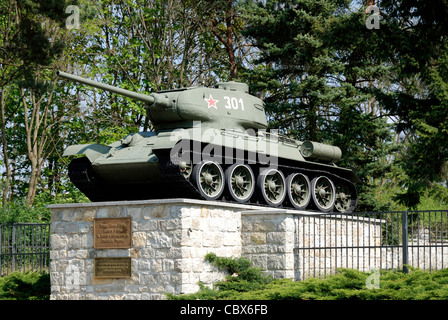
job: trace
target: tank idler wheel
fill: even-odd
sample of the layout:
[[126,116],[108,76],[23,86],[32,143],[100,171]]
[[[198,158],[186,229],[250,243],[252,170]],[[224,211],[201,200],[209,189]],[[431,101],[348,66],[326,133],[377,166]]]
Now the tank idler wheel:
[[255,189],[255,180],[253,172],[249,166],[244,164],[234,164],[228,168],[225,173],[226,181],[227,188],[229,193],[234,200],[239,203],[245,203],[249,201],[253,194]]
[[323,176],[319,176],[312,179],[311,184],[311,188],[312,192],[311,192],[314,203],[316,205],[317,209],[323,212],[330,212],[334,208],[335,200],[335,188],[333,182],[327,177]]
[[297,209],[305,209],[308,205],[310,201],[311,197],[311,191],[310,182],[307,176],[301,173],[293,173],[288,176],[286,180],[286,188],[289,200],[292,206]]
[[225,184],[224,173],[220,165],[213,161],[203,161],[198,164],[194,166],[191,176],[193,184],[196,186],[200,194],[207,200],[215,200],[219,198],[223,193]]
[[342,213],[349,213],[353,212],[356,206],[356,193],[352,192],[350,188],[347,184],[341,183],[337,183],[336,186],[336,193],[335,206],[336,210]]
[[267,169],[260,174],[257,180],[257,187],[264,201],[268,204],[275,207],[281,205],[285,198],[286,194],[286,184],[284,176],[279,170],[273,169]]

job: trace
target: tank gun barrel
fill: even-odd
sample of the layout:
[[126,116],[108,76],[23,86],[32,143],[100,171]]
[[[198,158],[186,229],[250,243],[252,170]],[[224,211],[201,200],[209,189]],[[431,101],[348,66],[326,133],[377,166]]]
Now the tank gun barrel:
[[124,96],[137,100],[144,102],[151,105],[155,102],[154,96],[138,93],[117,87],[112,86],[88,79],[70,74],[61,71],[57,71],[56,75],[64,79],[84,84],[93,87],[108,91]]

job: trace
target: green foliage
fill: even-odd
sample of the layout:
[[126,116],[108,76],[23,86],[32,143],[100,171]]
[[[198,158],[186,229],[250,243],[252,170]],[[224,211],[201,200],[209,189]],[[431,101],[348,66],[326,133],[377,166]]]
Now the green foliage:
[[46,208],[43,203],[34,205],[33,207],[29,207],[25,202],[15,201],[10,203],[5,207],[0,207],[0,224],[5,223],[11,223],[15,222],[26,223],[43,223],[50,222],[50,210]]
[[421,193],[420,200],[419,204],[416,206],[416,210],[446,210],[448,207],[448,190],[446,187],[439,184],[435,184],[431,187],[427,188]]
[[[190,300],[194,299],[211,300],[219,299],[244,300],[444,300],[448,298],[448,269],[430,272],[408,267],[410,273],[394,270],[379,270],[379,288],[369,289],[366,284],[370,281],[371,272],[363,272],[351,269],[338,269],[336,273],[324,279],[313,278],[302,281],[293,281],[289,279],[269,279],[262,277],[249,280],[233,279],[227,277],[226,281],[221,281],[215,284],[215,290],[200,284],[200,289],[197,293],[185,295],[168,295],[171,300]],[[218,258],[212,257],[213,264],[225,269],[234,271],[238,269],[241,263],[246,266],[248,262],[241,259]]]
[[46,273],[42,274],[37,272],[30,272],[24,273],[18,272],[14,272],[9,275],[0,278],[0,300],[49,300],[51,290],[50,279],[50,275]]
[[299,140],[309,139],[339,146],[342,150],[343,158],[340,166],[352,168],[360,178],[358,211],[378,211],[395,209],[396,203],[390,198],[379,201],[380,187],[384,185],[382,181],[393,169],[394,157],[402,148],[395,138],[392,125],[388,123],[387,112],[375,99],[375,95],[372,89],[378,86],[388,88],[389,84],[387,76],[390,66],[382,60],[383,56],[377,56],[378,47],[386,45],[379,34],[365,28],[365,15],[362,8],[358,10],[352,9],[350,1],[295,0],[293,5],[287,1],[266,1],[266,5],[261,6],[248,3],[246,10],[250,25],[244,33],[252,39],[261,53],[255,68],[246,71],[252,90],[266,96],[266,109],[270,117],[270,125]]
[[226,281],[218,283],[219,288],[227,288],[231,290],[244,291],[248,289],[252,290],[257,285],[263,285],[270,282],[272,278],[263,275],[261,268],[250,267],[251,263],[250,260],[243,258],[229,258],[217,257],[214,253],[210,253],[205,256],[205,260],[222,270],[226,271],[232,276],[227,277]]
[[[359,187],[359,211],[401,210],[410,208],[447,209],[447,197],[440,195],[448,180],[448,53],[446,1],[385,1],[378,4],[383,18],[379,30],[367,30],[365,8],[360,1],[291,0],[241,1],[226,2],[189,0],[180,2],[158,0],[141,3],[134,0],[124,0],[119,2],[78,0],[27,0],[0,3],[0,65],[1,110],[4,115],[1,124],[0,195],[4,212],[14,211],[15,202],[26,197],[30,206],[36,199],[38,208],[44,202],[87,201],[68,180],[66,172],[68,161],[60,156],[67,145],[82,143],[112,143],[133,132],[150,130],[151,123],[141,102],[69,82],[55,80],[54,70],[62,70],[142,93],[179,87],[209,85],[234,77],[233,72],[250,85],[251,93],[265,99],[270,127],[300,140],[308,139],[336,145],[342,148],[343,158],[340,166],[352,168],[362,181]],[[79,5],[81,14],[81,28],[69,30],[64,27],[68,15],[64,9],[71,4]],[[24,111],[24,101],[29,104],[28,115]]]
[[201,283],[199,283],[200,291],[194,294],[177,296],[168,293],[168,298],[174,300],[179,299],[183,300],[196,299],[225,299],[237,292],[250,292],[250,291],[263,289],[266,285],[272,281],[271,277],[263,275],[262,270],[259,268],[251,267],[251,263],[250,260],[243,258],[231,258],[217,257],[214,253],[210,253],[205,256],[205,260],[214,266],[219,268],[220,270],[225,271],[229,274],[224,281],[219,281],[214,284],[215,289],[210,288],[205,286]]

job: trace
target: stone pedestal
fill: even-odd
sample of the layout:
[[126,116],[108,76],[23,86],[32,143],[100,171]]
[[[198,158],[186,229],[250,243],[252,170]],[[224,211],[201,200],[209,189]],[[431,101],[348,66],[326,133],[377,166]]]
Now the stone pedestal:
[[[49,206],[52,214],[51,233],[51,299],[164,299],[166,293],[179,294],[197,292],[200,282],[208,286],[224,278],[224,274],[205,261],[205,255],[211,252],[221,257],[244,257],[251,260],[253,266],[259,267],[274,278],[305,279],[307,274],[334,269],[342,251],[347,267],[360,259],[358,250],[340,250],[341,246],[350,246],[369,243],[378,247],[381,233],[380,220],[354,220],[343,215],[338,216],[314,214],[305,211],[278,209],[228,203],[181,199],[157,200],[70,204]],[[334,245],[335,250],[326,248]]]
[[[165,299],[165,293],[179,294],[196,292],[199,288],[198,282],[209,285],[218,280],[223,279],[224,275],[203,259],[209,251],[224,257],[239,257],[242,253],[241,226],[241,209],[249,210],[255,207],[204,201],[180,199],[140,201],[70,204],[49,206],[52,214],[51,233],[51,299]],[[94,248],[94,221],[99,218],[131,218],[131,246],[127,248]],[[131,262],[131,277],[116,278],[112,277],[99,277],[94,268],[96,258],[115,258],[118,257],[129,257]]]

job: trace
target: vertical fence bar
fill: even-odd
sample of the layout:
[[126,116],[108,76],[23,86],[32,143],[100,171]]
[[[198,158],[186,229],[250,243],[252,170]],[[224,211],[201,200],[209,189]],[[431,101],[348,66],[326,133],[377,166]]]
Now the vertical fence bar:
[[441,269],[444,268],[444,253],[443,248],[444,250],[445,236],[446,230],[444,227],[443,217],[445,212],[440,212],[441,224]]
[[3,275],[3,268],[4,270],[3,263],[3,240],[2,235],[3,225],[0,225],[0,277],[4,276]]
[[421,216],[420,212],[417,212],[417,231],[416,229],[417,235],[417,247],[416,245],[417,251],[416,249],[417,255],[417,266],[420,266],[420,240],[422,236],[421,220]]
[[436,232],[435,241],[436,245],[435,250],[435,265],[436,271],[438,268],[438,263],[439,265],[438,257],[438,253],[439,249],[437,246],[441,243],[439,240],[439,234],[438,219],[438,215],[436,211],[435,214],[435,234]]
[[414,247],[416,239],[415,238],[415,233],[414,235],[415,230],[414,223],[415,225],[414,219],[415,215],[412,211],[410,224],[411,226],[411,230],[412,248],[412,265],[414,265],[415,257],[415,252]]
[[[428,232],[428,242],[431,243],[432,241],[431,237],[432,233],[432,227],[431,220],[432,212],[429,212],[428,227],[429,231]],[[432,248],[433,247],[429,246],[429,270],[431,273],[432,269]]]
[[[426,259],[427,253],[427,249],[426,251],[428,241],[429,233],[428,222],[426,221],[429,221],[429,216],[428,219],[425,215],[424,224],[424,234],[423,253],[423,261],[424,265],[423,269],[426,270],[427,270],[427,257]],[[426,215],[427,212],[423,214]]]
[[338,248],[338,244],[337,237],[338,239],[337,232],[337,219],[334,219],[334,231],[335,247],[335,265],[334,270],[338,269],[337,268],[337,260],[338,254],[337,250]]
[[[324,216],[323,220],[324,232],[324,258],[325,256],[324,263],[324,275],[328,274],[327,273],[327,220]],[[331,255],[331,250],[330,253]]]
[[15,246],[16,240],[16,231],[15,224],[13,224],[12,227],[12,235],[11,250],[12,266],[12,270],[15,270],[16,268],[16,258],[15,254],[16,250],[16,244]]
[[44,263],[45,255],[44,253],[46,252],[44,238],[44,230],[43,226],[40,226],[40,244],[40,249],[39,254],[41,258],[39,262],[39,269],[42,270],[44,269]]
[[[352,228],[351,234],[352,252],[352,266],[354,266],[355,260],[355,252],[354,254],[355,247],[355,243],[354,232],[355,220],[353,213],[351,216],[351,230]],[[359,268],[359,248],[357,248],[356,257],[356,264]]]
[[[365,258],[366,242],[365,244],[366,237],[364,227],[365,220],[362,220],[362,224],[360,224],[360,218],[358,215],[357,222],[357,233],[362,235],[362,269],[360,270],[365,271],[366,271],[366,263]],[[358,238],[358,247],[360,242],[359,241],[359,235]]]
[[[317,248],[318,248],[316,243],[316,216],[313,216],[313,244],[314,248]],[[313,272],[313,277],[316,277],[316,254],[318,249],[317,250],[315,249],[313,255],[313,268],[314,274]]]
[[[431,220],[432,212],[430,212],[429,215],[429,237],[428,239],[430,244],[433,240],[434,239],[431,239],[433,229],[432,227]],[[429,250],[429,270],[431,273],[432,269],[432,248],[430,245]],[[436,249],[438,248],[436,247],[435,247]]]
[[25,254],[26,253],[25,249],[26,243],[26,225],[20,225],[21,237],[22,237],[21,241],[21,245],[19,249],[20,251],[19,250],[20,255],[18,255],[18,256],[20,263],[21,268],[20,270],[26,271],[26,262],[27,258]]
[[[383,236],[383,223],[380,223],[379,233],[380,245],[379,257],[380,265],[380,269],[382,268],[383,260],[383,245],[384,241]],[[383,213],[380,213],[379,217],[380,221],[383,221]]]
[[[349,228],[348,221],[348,217],[346,213],[344,216],[345,230],[345,237],[346,255],[346,263],[345,268],[349,268],[349,240],[349,231],[348,233]],[[341,222],[342,220],[342,213],[341,215]]]
[[408,267],[407,269],[408,261],[408,211],[403,211],[402,214],[402,253],[403,271],[404,273],[408,273]]
[[301,245],[302,247],[300,252],[301,256],[302,273],[301,278],[303,281],[305,278],[305,271],[306,273],[305,264],[306,255],[305,246],[305,232],[306,216],[301,216],[302,226],[302,240]]

